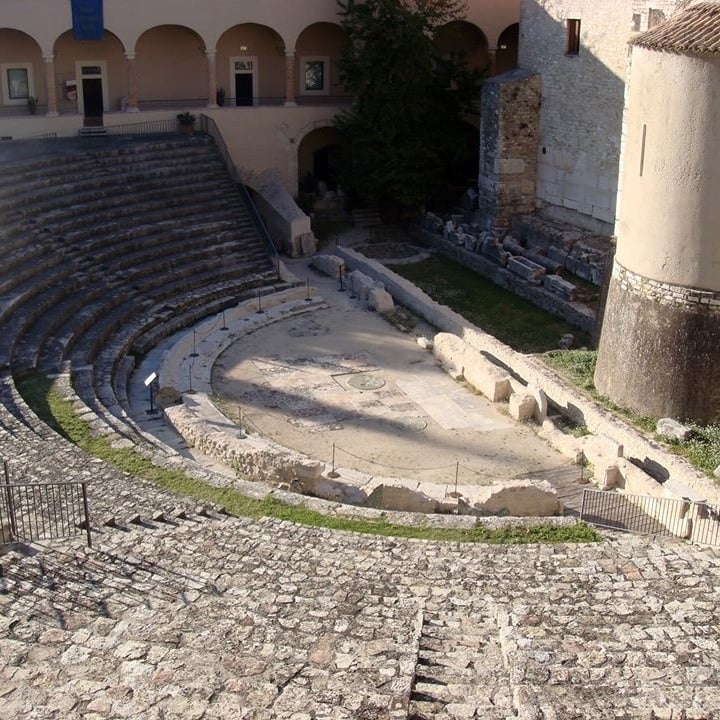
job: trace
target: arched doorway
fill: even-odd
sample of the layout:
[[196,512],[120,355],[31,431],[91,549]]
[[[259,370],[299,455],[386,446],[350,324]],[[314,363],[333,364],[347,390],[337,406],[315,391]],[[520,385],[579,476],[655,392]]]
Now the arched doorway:
[[339,78],[339,62],[344,48],[348,42],[348,38],[344,30],[338,25],[326,22],[319,22],[305,28],[297,39],[295,52],[296,58],[297,98],[299,102],[310,102],[319,96],[340,97],[346,95]]
[[437,30],[434,40],[436,46],[443,57],[454,57],[463,59],[469,68],[476,70],[482,73],[489,72],[491,67],[491,61],[488,51],[488,42],[486,36],[480,29],[470,22],[461,20],[448,23]]
[[285,45],[281,36],[273,29],[265,25],[246,23],[229,28],[220,37],[217,44],[216,60],[218,87],[224,89],[225,105],[242,106],[264,103],[279,103],[285,100]]
[[46,92],[44,82],[44,65],[40,46],[32,37],[21,31],[7,28],[0,28],[0,72],[2,76],[2,84],[0,100],[0,107],[3,112],[33,112],[46,105]]
[[498,40],[495,62],[495,69],[496,73],[501,73],[516,68],[518,60],[519,24],[516,23],[507,27],[501,34]]
[[305,135],[298,147],[298,160],[299,196],[303,205],[308,206],[325,195],[326,191],[336,194],[339,186],[339,157],[342,145],[339,133],[334,127],[326,126],[314,129]]
[[54,45],[56,80],[59,84],[58,101],[58,111],[63,112],[79,113],[84,116],[86,125],[102,124],[102,117],[104,112],[120,110],[126,90],[126,70],[123,43],[113,34],[105,29],[102,41],[75,41],[72,31],[68,30],[57,38]]
[[199,34],[192,29],[185,26],[173,25],[162,25],[148,29],[139,38],[135,47],[138,97],[140,109],[149,109],[167,107],[197,107],[207,104],[207,65],[205,45]]

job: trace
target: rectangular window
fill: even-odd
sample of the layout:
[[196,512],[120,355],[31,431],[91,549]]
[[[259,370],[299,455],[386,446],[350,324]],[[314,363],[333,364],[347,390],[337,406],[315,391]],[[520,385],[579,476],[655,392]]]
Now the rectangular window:
[[329,57],[324,56],[300,57],[299,90],[301,95],[325,95],[329,94]]
[[0,65],[0,69],[2,84],[2,103],[6,105],[23,105],[27,103],[29,99],[35,95],[33,79],[33,68],[31,63],[14,63]]
[[631,30],[634,32],[639,32],[641,28],[641,22],[642,18],[641,14],[633,14],[632,19]]
[[663,11],[658,9],[650,8],[648,14],[648,29],[651,29],[665,21],[665,16]]
[[325,86],[325,73],[324,62],[315,60],[316,61],[309,61],[305,63],[305,91],[322,91]]
[[27,100],[29,96],[29,82],[27,69],[23,68],[12,68],[7,70],[7,75],[8,95],[10,100]]
[[567,45],[566,54],[571,55],[578,55],[580,48],[580,33],[581,19],[567,19],[566,23],[567,27]]

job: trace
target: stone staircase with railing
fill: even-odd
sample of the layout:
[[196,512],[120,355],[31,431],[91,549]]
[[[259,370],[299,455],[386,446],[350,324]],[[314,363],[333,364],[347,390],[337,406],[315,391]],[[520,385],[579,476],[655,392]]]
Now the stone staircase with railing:
[[33,371],[60,375],[62,392],[97,432],[108,434],[115,441],[129,438],[147,453],[173,453],[148,439],[125,415],[115,389],[124,388],[136,358],[168,335],[250,297],[286,287],[240,193],[229,176],[215,146],[207,137],[107,139],[89,145],[76,141],[61,142],[47,155],[17,161],[0,156],[0,210],[3,220],[0,237],[4,260],[0,267],[0,331],[4,339],[0,351],[3,456],[11,458],[15,480],[44,482],[85,476],[73,470],[85,465],[92,470],[91,500],[97,527],[108,521],[122,525],[139,518],[143,522],[195,512],[193,501],[179,501],[174,495],[88,459],[39,420],[16,390],[15,380]]

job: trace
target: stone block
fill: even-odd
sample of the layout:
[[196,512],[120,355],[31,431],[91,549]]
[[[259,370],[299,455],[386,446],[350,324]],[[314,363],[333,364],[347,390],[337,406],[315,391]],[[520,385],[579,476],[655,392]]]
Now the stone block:
[[314,254],[317,250],[317,240],[314,234],[311,232],[300,235],[300,249],[303,256],[309,256]]
[[521,256],[525,254],[525,248],[512,236],[508,235],[503,239],[502,243],[502,247],[506,250],[512,255]]
[[488,486],[480,486],[470,494],[464,498],[464,503],[457,503],[467,513],[480,516],[506,516],[515,517],[538,516],[551,516],[560,514],[561,506],[554,488],[546,481],[521,480],[509,480]]
[[550,245],[547,250],[547,255],[550,260],[557,262],[559,266],[564,267],[566,266],[566,262],[569,254],[564,248],[553,245]]
[[557,274],[546,275],[544,282],[544,287],[550,292],[570,301],[574,301],[577,287],[573,284],[565,280]]
[[524,256],[528,259],[545,268],[546,272],[556,274],[565,266],[532,249],[525,251]]
[[548,415],[548,401],[547,394],[542,389],[535,385],[529,384],[527,387],[527,392],[531,394],[534,398],[536,403],[536,412],[535,419],[540,424],[544,423]]
[[513,256],[509,258],[507,266],[510,271],[531,283],[538,284],[543,281],[546,273],[545,268],[524,257]]
[[512,393],[509,399],[509,412],[511,417],[519,421],[524,422],[534,418],[537,410],[537,405],[535,399],[532,394]]
[[368,304],[370,308],[375,310],[380,313],[384,313],[393,312],[395,308],[392,296],[385,290],[379,287],[375,287],[370,290],[368,298]]
[[623,479],[618,466],[616,465],[612,465],[605,468],[599,480],[599,489],[607,491],[612,490],[623,486]]
[[434,337],[433,346],[433,352],[436,359],[442,368],[452,377],[457,380],[463,377],[466,345],[460,338],[450,333],[439,333]]
[[494,240],[488,239],[483,244],[481,250],[481,254],[493,260],[503,267],[508,264],[509,253],[503,249],[501,245]]
[[690,438],[692,432],[690,428],[671,418],[662,418],[657,421],[656,428],[657,434],[668,439],[678,441],[684,441]]
[[343,259],[335,255],[323,254],[317,254],[312,257],[311,263],[313,267],[327,275],[338,279],[341,267],[344,272],[345,264]]
[[467,382],[493,402],[499,402],[507,400],[511,392],[511,380],[507,371],[493,364],[477,351],[468,346],[464,356],[464,377]]

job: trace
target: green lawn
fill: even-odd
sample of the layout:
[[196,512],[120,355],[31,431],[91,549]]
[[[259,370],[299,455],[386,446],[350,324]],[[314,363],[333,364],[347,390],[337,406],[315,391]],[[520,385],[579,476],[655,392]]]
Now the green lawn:
[[154,482],[172,491],[203,501],[221,505],[231,514],[255,518],[270,517],[313,526],[378,535],[444,541],[502,544],[577,542],[596,542],[601,539],[594,529],[582,523],[560,527],[546,525],[527,528],[513,527],[500,530],[489,530],[479,525],[469,529],[462,529],[396,525],[383,520],[367,520],[330,516],[303,507],[280,502],[271,493],[262,499],[249,498],[233,488],[220,488],[194,479],[179,470],[171,470],[156,465],[131,448],[113,448],[109,439],[92,433],[89,425],[75,414],[70,403],[53,388],[52,380],[35,374],[18,382],[19,389],[26,401],[43,420],[66,438],[93,456],[98,457],[121,470]]
[[446,305],[476,325],[519,352],[528,353],[538,353],[557,348],[559,339],[568,332],[575,335],[577,345],[588,345],[590,340],[587,334],[482,277],[458,264],[438,255],[427,260],[412,264],[391,266],[393,271],[411,281],[439,303]]

